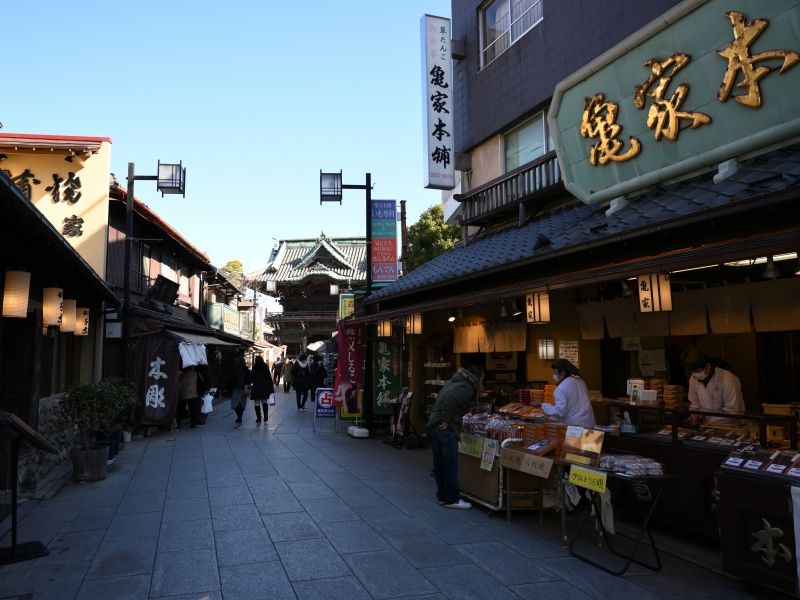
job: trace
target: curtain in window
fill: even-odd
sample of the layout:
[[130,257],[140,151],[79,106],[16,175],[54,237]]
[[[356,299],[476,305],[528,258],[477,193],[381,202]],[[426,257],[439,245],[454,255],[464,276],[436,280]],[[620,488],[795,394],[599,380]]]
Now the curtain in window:
[[506,171],[511,171],[545,154],[544,116],[542,112],[528,122],[505,135],[505,149]]

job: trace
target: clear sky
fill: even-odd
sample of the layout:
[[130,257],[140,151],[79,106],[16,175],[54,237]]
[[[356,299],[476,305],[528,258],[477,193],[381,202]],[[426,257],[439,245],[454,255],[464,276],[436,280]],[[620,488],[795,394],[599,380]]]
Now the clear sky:
[[427,208],[440,201],[440,192],[423,189],[420,17],[426,13],[450,18],[450,0],[313,0],[277,3],[272,0],[158,0],[65,2],[61,0],[31,0],[4,4],[2,37],[6,66],[0,113],[5,132],[112,137],[112,169],[124,187],[128,161],[136,163],[136,174],[155,175],[157,161],[182,162],[187,168],[187,197],[158,195],[153,181],[136,182],[136,195],[220,266],[232,259],[241,259],[247,271],[263,266],[275,239],[314,238],[322,231],[330,237],[365,236],[365,192],[345,191],[343,204],[319,204],[319,170],[343,171],[344,184],[364,184],[366,171],[373,173],[373,199],[406,199],[409,225]]

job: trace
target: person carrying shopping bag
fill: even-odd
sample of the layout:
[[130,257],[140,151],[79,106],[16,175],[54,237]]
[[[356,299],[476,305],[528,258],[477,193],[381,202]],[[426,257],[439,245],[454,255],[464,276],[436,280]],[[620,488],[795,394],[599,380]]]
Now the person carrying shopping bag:
[[236,358],[231,381],[232,394],[231,399],[231,408],[235,411],[237,418],[235,422],[241,424],[247,400],[247,396],[245,392],[245,386],[251,384],[251,371],[247,368],[243,355]]
[[268,420],[268,400],[271,394],[275,392],[273,381],[268,367],[264,360],[261,356],[256,356],[252,371],[252,384],[251,399],[253,400],[256,417],[256,424],[259,425],[262,421],[262,408],[263,410],[263,420],[265,424]]

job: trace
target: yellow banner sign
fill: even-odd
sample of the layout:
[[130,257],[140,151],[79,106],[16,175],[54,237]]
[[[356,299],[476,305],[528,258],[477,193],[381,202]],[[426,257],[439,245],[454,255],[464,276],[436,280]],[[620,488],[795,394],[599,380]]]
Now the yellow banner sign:
[[463,454],[477,458],[482,458],[484,438],[463,434],[462,434],[459,443],[459,452]]
[[570,468],[569,482],[574,485],[588,489],[600,493],[604,493],[606,489],[607,475],[608,474],[573,465]]

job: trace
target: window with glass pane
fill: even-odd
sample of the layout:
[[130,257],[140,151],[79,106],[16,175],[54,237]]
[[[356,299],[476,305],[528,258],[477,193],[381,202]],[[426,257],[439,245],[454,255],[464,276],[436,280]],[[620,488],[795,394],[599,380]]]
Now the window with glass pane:
[[487,65],[503,52],[512,44],[541,21],[543,17],[542,0],[492,0],[481,9],[481,60],[482,66]]
[[539,113],[530,120],[508,133],[504,136],[505,148],[505,158],[506,172],[516,169],[544,155],[548,150],[546,142],[544,113]]

